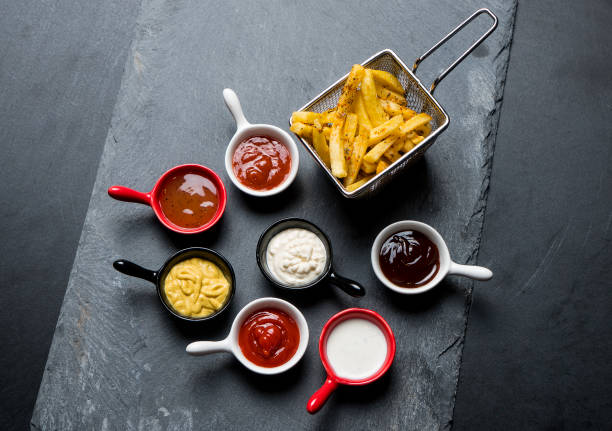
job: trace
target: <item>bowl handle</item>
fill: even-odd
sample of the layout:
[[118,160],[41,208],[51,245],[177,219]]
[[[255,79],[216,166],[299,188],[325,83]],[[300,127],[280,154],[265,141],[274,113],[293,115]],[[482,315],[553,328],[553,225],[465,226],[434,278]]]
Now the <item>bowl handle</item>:
[[341,276],[337,274],[332,270],[328,276],[329,282],[333,284],[342,290],[346,293],[354,297],[363,297],[366,293],[365,288],[355,281],[349,279]]
[[451,262],[448,273],[450,275],[459,275],[471,278],[475,280],[484,281],[490,280],[493,276],[492,271],[487,268],[481,266],[471,265],[464,265]]
[[191,355],[200,356],[212,353],[225,352],[232,352],[231,344],[228,338],[220,341],[198,341],[190,343],[186,348],[186,352]]
[[337,381],[332,377],[328,375],[326,380],[319,390],[318,390],[312,395],[307,404],[307,411],[312,414],[316,413],[325,403],[329,397],[337,387],[338,385]]
[[156,284],[158,272],[147,269],[130,261],[121,259],[113,262],[113,267],[118,271],[122,273],[127,275],[132,276],[146,280]]
[[236,93],[232,89],[226,88],[223,91],[223,95],[226,105],[233,116],[235,120],[238,130],[239,130],[250,125],[243,113],[240,102]]
[[143,193],[126,187],[120,186],[111,186],[108,190],[108,195],[113,198],[121,201],[139,203],[147,205],[151,205],[151,193]]

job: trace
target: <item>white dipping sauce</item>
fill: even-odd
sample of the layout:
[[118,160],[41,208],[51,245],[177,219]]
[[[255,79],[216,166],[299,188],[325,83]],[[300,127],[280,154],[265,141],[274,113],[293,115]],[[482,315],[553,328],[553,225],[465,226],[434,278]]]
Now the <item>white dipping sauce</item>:
[[384,364],[387,354],[387,342],[384,334],[378,326],[370,321],[362,318],[352,318],[339,323],[328,336],[326,347],[327,359],[337,376],[351,380],[362,380],[375,374]]
[[269,271],[276,280],[286,285],[295,286],[305,285],[319,277],[324,270],[327,260],[325,246],[319,237],[309,230],[298,228],[291,228],[280,232],[273,237],[268,244],[266,252],[266,260]]

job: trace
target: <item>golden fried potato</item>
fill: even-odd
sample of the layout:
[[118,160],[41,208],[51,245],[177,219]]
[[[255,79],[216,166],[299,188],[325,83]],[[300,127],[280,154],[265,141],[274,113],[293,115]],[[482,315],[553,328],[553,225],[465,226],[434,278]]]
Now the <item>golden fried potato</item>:
[[343,140],[344,154],[347,159],[350,157],[353,149],[353,145],[358,125],[358,119],[357,115],[353,113],[349,113],[346,117],[342,139]]
[[372,70],[372,76],[376,83],[384,87],[386,87],[395,92],[403,95],[405,91],[398,79],[392,74],[388,72],[380,70]]
[[370,175],[370,176],[365,177],[347,186],[346,188],[349,192],[353,191],[357,189],[369,181],[373,176],[374,175]]
[[394,162],[400,158],[403,155],[399,152],[402,151],[405,145],[405,140],[400,138],[401,139],[397,139],[395,143],[388,149],[384,152],[383,156],[385,157],[392,162]]
[[355,98],[354,105],[354,112],[357,114],[359,123],[365,125],[369,128],[373,127],[372,126],[366,110],[364,101],[363,100],[363,94],[360,90]]
[[361,169],[364,173],[369,174],[375,173],[376,167],[376,163],[372,163],[368,162],[367,161],[362,159]]
[[314,112],[304,111],[300,111],[296,112],[293,112],[291,120],[292,120],[292,123],[297,123],[314,124],[314,121],[320,119],[320,114]]
[[341,115],[343,116],[350,112],[359,86],[366,70],[361,65],[355,64],[352,68],[346,81],[337,105],[336,115]]
[[376,163],[382,156],[387,149],[393,145],[398,138],[398,134],[394,134],[389,136],[382,141],[377,144],[371,149],[368,151],[364,157],[364,160],[370,163]]
[[403,136],[407,135],[410,132],[421,126],[423,126],[431,121],[431,117],[425,113],[420,113],[411,118],[402,124],[399,129],[400,131],[400,135]]
[[340,115],[336,113],[336,117],[333,124],[329,142],[330,164],[333,175],[338,178],[343,178],[347,175],[346,162],[344,155],[344,146],[341,138],[341,134],[344,123],[344,118]]
[[366,110],[370,121],[373,127],[376,127],[388,120],[388,116],[383,109],[376,94],[376,86],[372,77],[371,70],[367,69],[363,77],[361,85],[361,89]]
[[313,137],[312,139],[314,148],[317,153],[326,166],[330,168],[330,162],[329,147],[324,134],[315,128],[314,128],[312,133]]
[[386,162],[387,161],[380,159],[376,166],[376,172],[375,170],[376,175],[385,170],[389,165],[390,164]]
[[367,149],[369,133],[369,127],[363,124],[359,124],[359,133],[355,140],[348,164],[348,175],[344,179],[344,185],[347,186],[351,185],[356,179],[361,167],[362,161]]
[[406,106],[407,102],[404,96],[386,88],[382,87],[377,87],[376,89],[377,95],[380,99],[385,100],[389,100],[394,102],[402,106]]
[[305,139],[308,139],[312,137],[312,132],[313,126],[309,125],[299,122],[293,122],[290,128],[291,131]]
[[403,123],[403,116],[400,114],[395,116],[386,122],[371,130],[370,133],[368,145],[370,146],[375,145],[390,135],[396,132]]

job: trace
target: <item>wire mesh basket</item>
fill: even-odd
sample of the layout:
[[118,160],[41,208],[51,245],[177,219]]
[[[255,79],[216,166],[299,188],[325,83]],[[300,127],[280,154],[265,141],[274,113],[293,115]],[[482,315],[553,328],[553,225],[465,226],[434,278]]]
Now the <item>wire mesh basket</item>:
[[[495,30],[498,22],[497,17],[489,10],[485,8],[478,10],[460,24],[429,50],[415,61],[412,70],[390,49],[386,49],[377,53],[362,63],[363,67],[386,71],[396,76],[404,88],[408,107],[414,111],[427,113],[431,118],[431,133],[419,144],[403,155],[386,169],[376,175],[360,187],[352,191],[348,191],[339,179],[333,176],[330,170],[325,164],[311,145],[301,137],[296,135],[307,150],[336,186],[343,196],[350,198],[360,197],[374,193],[382,187],[400,171],[421,157],[424,153],[435,141],[439,134],[447,128],[450,120],[446,112],[433,96],[434,89],[445,76],[449,73]],[[481,14],[488,14],[493,20],[492,26],[469,48],[435,79],[428,90],[420,81],[415,74],[420,63],[464,27]],[[305,105],[298,110],[302,111],[322,112],[336,107],[348,74],[341,78]]]

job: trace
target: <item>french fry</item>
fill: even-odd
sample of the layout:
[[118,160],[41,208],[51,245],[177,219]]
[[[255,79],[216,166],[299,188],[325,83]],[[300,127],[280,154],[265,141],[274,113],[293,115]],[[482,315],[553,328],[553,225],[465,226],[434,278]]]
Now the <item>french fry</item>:
[[376,168],[376,163],[371,163],[364,160],[362,160],[361,169],[364,173],[369,174],[371,174],[375,172]]
[[329,142],[330,164],[333,175],[338,178],[343,178],[347,175],[346,162],[344,155],[344,150],[341,135],[344,122],[344,118],[336,112],[336,117],[333,124]]
[[367,69],[363,77],[361,85],[361,89],[366,110],[372,127],[376,127],[388,120],[388,116],[383,109],[376,94],[376,87],[371,72],[371,70]]
[[406,152],[404,153],[411,151],[413,147],[414,149],[415,144],[413,142],[410,138],[406,137],[404,141],[403,151]]
[[346,187],[346,188],[349,192],[353,191],[357,189],[369,181],[373,176],[371,175],[360,179],[360,180],[353,183]]
[[331,127],[323,127],[323,133],[327,141],[329,141],[331,134]]
[[388,72],[379,70],[372,70],[372,76],[376,83],[382,86],[387,87],[396,93],[403,94],[405,90],[404,89],[398,79],[392,74]]
[[326,140],[324,134],[315,128],[314,128],[312,133],[313,137],[312,139],[314,148],[317,153],[326,166],[330,168],[330,162],[329,147]]
[[405,140],[400,138],[401,139],[397,139],[395,143],[388,149],[384,152],[383,156],[385,157],[392,162],[394,162],[399,159],[402,155],[400,152],[404,148],[405,144]]
[[394,135],[389,136],[382,141],[375,145],[372,149],[368,151],[364,157],[364,161],[371,163],[377,162],[387,149],[393,145],[398,138],[398,135],[394,134]]
[[390,135],[396,132],[403,123],[403,116],[400,114],[395,116],[389,120],[375,128],[373,128],[370,132],[368,145],[370,146],[375,145]]
[[424,113],[420,113],[411,118],[402,124],[399,129],[401,136],[404,136],[411,132],[417,128],[426,124],[430,122],[431,118],[428,114]]
[[353,149],[353,145],[358,125],[358,119],[357,115],[353,113],[347,114],[344,126],[343,140],[344,152],[345,158],[350,158]]
[[351,109],[359,86],[366,70],[361,65],[355,64],[351,69],[344,86],[337,105],[336,115],[345,116]]
[[347,186],[351,185],[355,181],[360,170],[363,158],[366,152],[369,133],[369,128],[363,124],[359,124],[359,132],[355,140],[350,158],[348,164],[348,172],[347,177],[344,178],[344,185]]
[[326,111],[321,114],[321,123],[324,125],[331,125],[335,116],[335,109],[331,109],[331,110]]
[[402,109],[403,107],[396,103],[392,101],[388,100],[380,100],[380,103],[383,108],[387,114],[393,117],[394,116],[399,115],[403,115]]
[[389,165],[390,164],[381,159],[378,163],[376,167],[376,172],[375,170],[376,175],[385,170]]
[[300,111],[296,112],[293,112],[291,120],[292,120],[292,123],[296,123],[296,122],[308,124],[314,124],[315,120],[320,118],[320,114],[314,112],[304,111]]
[[372,127],[370,120],[367,113],[363,99],[363,94],[360,90],[355,98],[354,105],[354,111],[357,115],[360,124],[363,124],[370,128]]
[[308,139],[312,137],[312,132],[313,126],[309,125],[299,122],[295,122],[291,125],[290,130],[293,132],[303,138]]
[[424,125],[416,128],[415,131],[416,134],[424,137],[428,136],[430,133],[432,128],[430,123],[428,123]]
[[386,88],[380,86],[376,88],[377,95],[380,99],[392,101],[402,106],[406,106],[407,103],[405,97],[401,94],[395,92]]
[[416,113],[415,111],[411,109],[406,107],[402,107],[402,114],[404,119],[407,120],[408,120],[416,115]]

